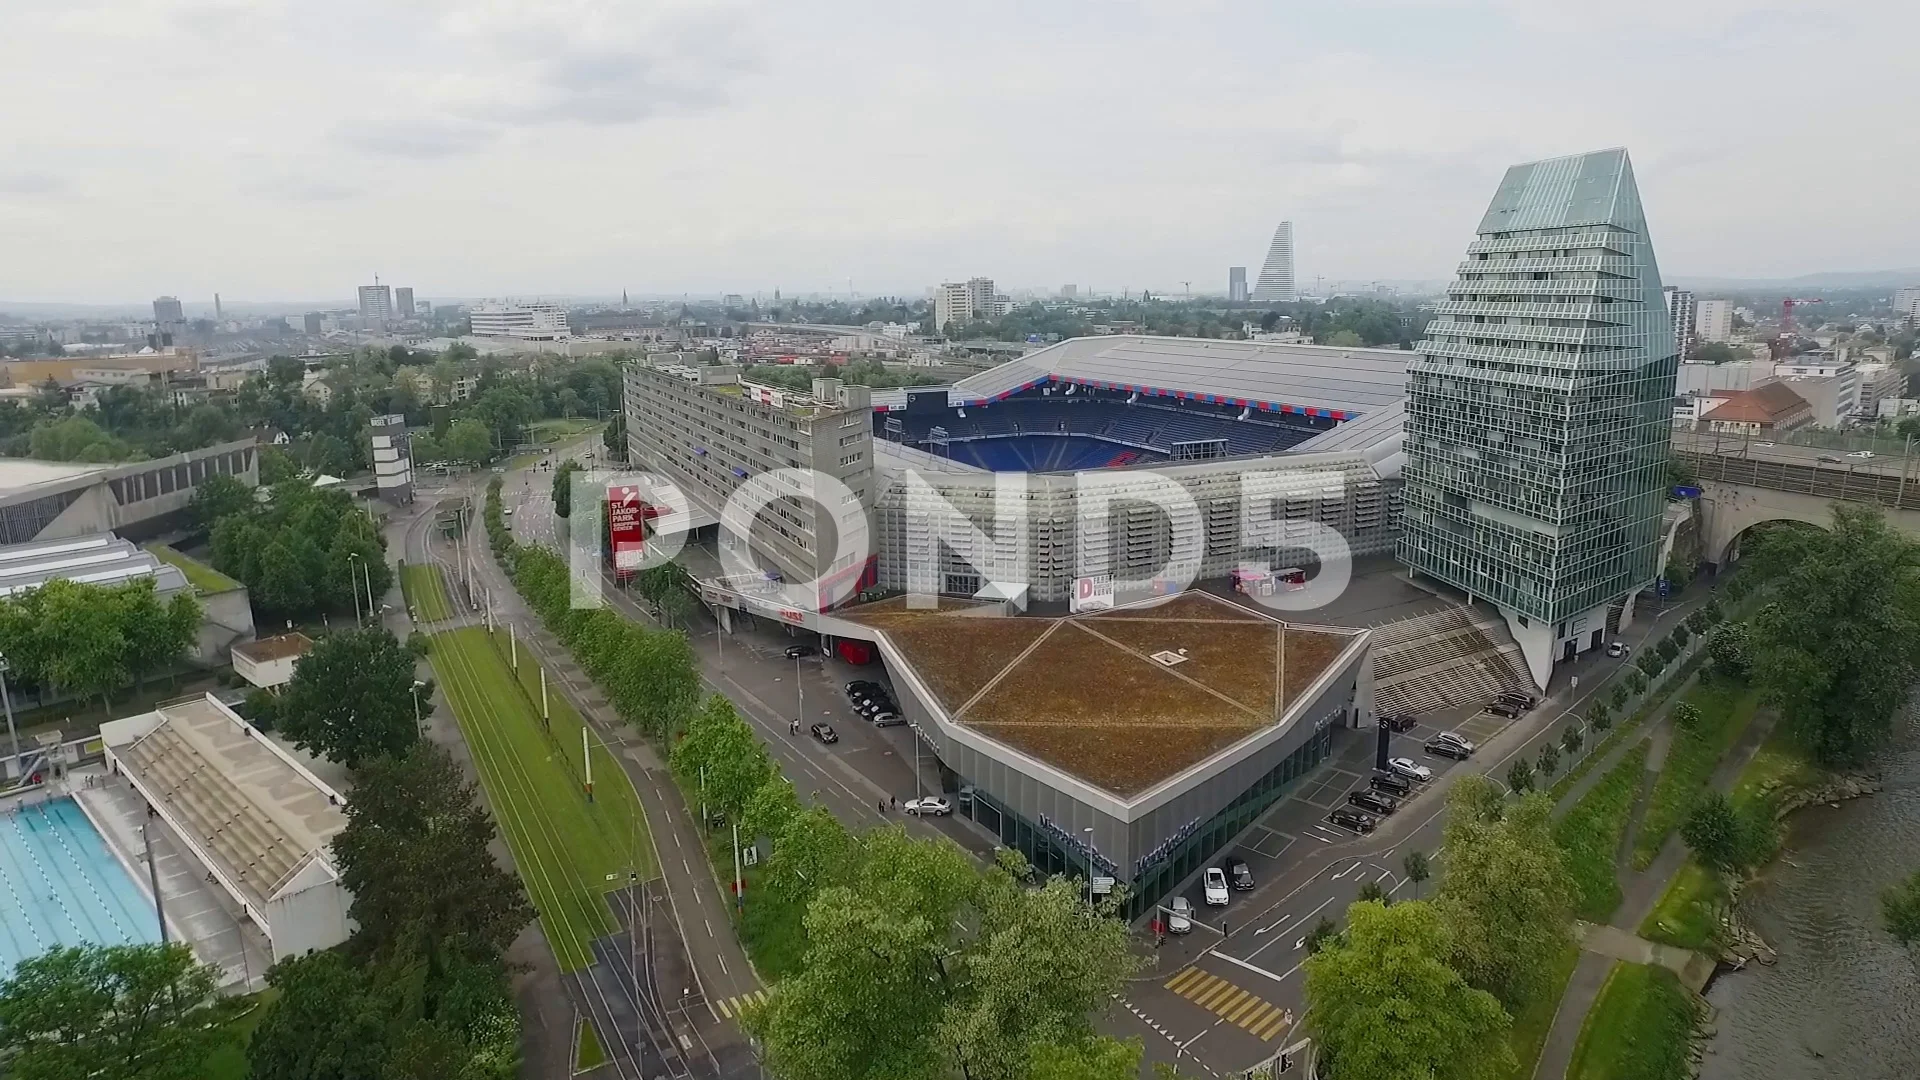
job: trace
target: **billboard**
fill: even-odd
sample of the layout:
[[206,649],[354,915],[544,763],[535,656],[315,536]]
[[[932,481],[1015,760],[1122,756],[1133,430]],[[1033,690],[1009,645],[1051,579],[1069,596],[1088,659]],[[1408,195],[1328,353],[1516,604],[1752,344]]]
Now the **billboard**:
[[1115,587],[1111,575],[1102,574],[1076,578],[1070,601],[1070,611],[1075,614],[1113,608],[1115,601]]
[[632,572],[642,568],[644,556],[644,525],[646,505],[640,498],[640,488],[635,485],[613,485],[608,488],[608,503],[609,541],[616,572]]

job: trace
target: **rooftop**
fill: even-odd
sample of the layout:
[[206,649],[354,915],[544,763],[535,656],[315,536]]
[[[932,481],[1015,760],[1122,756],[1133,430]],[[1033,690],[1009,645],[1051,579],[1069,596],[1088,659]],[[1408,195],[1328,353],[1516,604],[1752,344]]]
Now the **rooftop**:
[[182,571],[108,533],[70,539],[34,542],[0,547],[0,597],[37,588],[56,578],[105,586],[119,585],[144,577],[154,577],[157,590],[165,594],[187,589],[188,581]]
[[232,646],[232,652],[257,663],[264,663],[303,655],[313,647],[314,642],[304,634],[296,631],[264,638]]
[[899,600],[849,609],[844,617],[880,629],[912,666],[949,718],[1118,796],[1132,797],[1275,722],[1353,641],[1350,635],[1290,627],[1231,601],[1194,591],[1161,601],[1062,618],[1000,616],[994,608],[954,604],[937,611],[907,611]]
[[103,472],[108,467],[102,465],[53,462],[11,458],[0,459],[0,497],[42,485],[52,484]]

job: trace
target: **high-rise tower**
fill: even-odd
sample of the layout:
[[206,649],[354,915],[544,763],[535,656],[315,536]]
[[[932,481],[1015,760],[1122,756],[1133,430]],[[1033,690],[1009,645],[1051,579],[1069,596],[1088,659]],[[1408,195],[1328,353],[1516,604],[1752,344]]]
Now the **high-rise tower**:
[[1269,250],[1252,293],[1253,301],[1270,301],[1291,302],[1297,299],[1294,268],[1293,227],[1291,221],[1282,221],[1276,229]]
[[1507,171],[1409,370],[1400,558],[1412,570],[1494,604],[1507,620],[1537,683],[1544,687],[1555,662],[1603,643],[1611,606],[1622,605],[1622,622],[1631,618],[1632,596],[1656,579],[1676,367],[1676,343],[1628,154],[1619,148],[1513,166]]

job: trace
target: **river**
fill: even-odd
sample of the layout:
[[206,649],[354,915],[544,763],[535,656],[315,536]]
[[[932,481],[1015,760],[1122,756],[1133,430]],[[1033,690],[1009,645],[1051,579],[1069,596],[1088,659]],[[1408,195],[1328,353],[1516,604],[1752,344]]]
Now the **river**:
[[1785,852],[1747,891],[1743,903],[1755,927],[1778,951],[1778,964],[1723,974],[1707,992],[1719,1012],[1718,1029],[1703,1067],[1702,1080],[1913,1080],[1920,1075],[1920,958],[1890,940],[1882,926],[1878,896],[1888,884],[1920,867],[1920,708],[1911,703],[1883,763],[1884,791],[1831,808],[1819,804],[1793,816]]

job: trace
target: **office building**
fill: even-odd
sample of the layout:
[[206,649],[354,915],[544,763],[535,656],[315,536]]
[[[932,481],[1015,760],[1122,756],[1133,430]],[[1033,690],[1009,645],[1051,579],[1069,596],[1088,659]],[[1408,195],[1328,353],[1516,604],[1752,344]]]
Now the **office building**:
[[1495,605],[1511,629],[1537,685],[1545,688],[1554,662],[1602,645],[1613,606],[1629,621],[1633,596],[1657,576],[1677,358],[1656,262],[1628,155],[1619,148],[1516,165],[1504,177],[1409,368],[1400,557],[1411,571]]
[[359,313],[363,318],[376,319],[386,319],[393,315],[393,301],[391,287],[378,284],[358,287]]
[[416,313],[414,290],[410,287],[402,287],[395,290],[394,311],[395,315],[400,318],[412,318]]
[[1293,227],[1291,221],[1283,221],[1277,227],[1251,297],[1253,301],[1274,302],[1291,302],[1297,299],[1294,262]]
[[1071,284],[1066,284],[1061,287],[1059,294],[1060,298],[1070,300],[1077,299],[1077,285]]
[[1694,293],[1668,285],[1663,291],[1675,341],[1677,353],[1683,363],[1692,354],[1696,339],[1696,301]]
[[566,310],[560,305],[548,303],[485,302],[476,306],[469,312],[471,334],[481,337],[508,338],[527,341],[558,341],[570,336],[569,324]]
[[972,321],[992,319],[1007,313],[1011,307],[1010,298],[996,293],[993,278],[976,277],[964,282],[943,283],[935,288],[933,298],[936,334],[944,333],[948,326],[963,327]]
[[1905,373],[1896,365],[1880,362],[1869,362],[1856,365],[1859,376],[1859,397],[1855,415],[1864,418],[1872,418],[1881,415],[1880,402],[1888,399],[1904,397],[1907,380]]
[[169,324],[178,325],[184,322],[182,303],[177,298],[170,296],[163,296],[155,299],[152,303],[153,314],[155,323],[164,325]]
[[394,414],[373,417],[369,422],[372,461],[380,497],[391,505],[409,505],[413,500],[413,472],[409,437],[403,415]]
[[1920,326],[1920,285],[1901,289],[1896,292],[1894,302],[1894,312],[1896,317],[1905,320],[1909,326]]
[[1699,342],[1727,342],[1732,333],[1732,302],[1727,300],[1702,300],[1696,304],[1695,328]]
[[1245,267],[1229,267],[1228,300],[1234,303],[1247,302],[1250,298]]
[[1812,426],[1831,429],[1849,425],[1861,410],[1861,372],[1854,364],[1836,361],[1793,362],[1812,358],[1799,357],[1773,364],[1774,378],[1789,385],[1812,409]]
[[322,324],[325,318],[324,314],[320,312],[306,312],[303,317],[302,324],[304,333],[311,335],[317,335],[323,332]]

